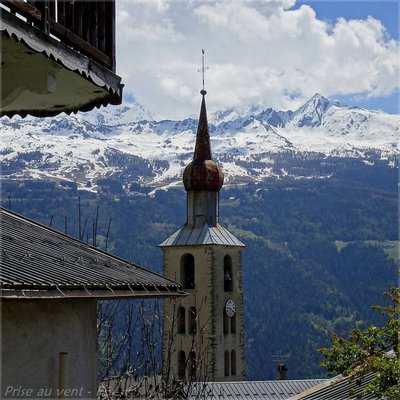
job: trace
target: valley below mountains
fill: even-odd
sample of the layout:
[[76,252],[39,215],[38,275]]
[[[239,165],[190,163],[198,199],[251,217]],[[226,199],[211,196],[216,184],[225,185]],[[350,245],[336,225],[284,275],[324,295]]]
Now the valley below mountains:
[[[385,303],[383,292],[398,283],[398,245],[397,204],[399,116],[352,107],[315,95],[296,111],[282,111],[256,106],[226,109],[209,114],[209,124],[214,158],[225,172],[225,184],[220,193],[220,220],[223,225],[246,244],[243,254],[243,282],[245,313],[246,378],[252,380],[276,379],[276,354],[285,356],[289,379],[302,379],[326,376],[326,371],[319,367],[321,358],[316,349],[329,345],[330,334],[345,335],[352,327],[383,323],[370,306]],[[158,272],[162,272],[162,255],[157,246],[186,221],[186,196],[182,183],[183,168],[192,160],[198,116],[180,121],[156,121],[138,103],[95,110],[89,113],[47,118],[0,118],[1,138],[2,206]]]

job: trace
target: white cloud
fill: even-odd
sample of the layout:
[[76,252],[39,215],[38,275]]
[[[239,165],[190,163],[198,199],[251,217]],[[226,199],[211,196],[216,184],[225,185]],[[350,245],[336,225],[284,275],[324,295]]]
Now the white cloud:
[[118,39],[118,67],[126,85],[125,91],[130,92],[156,115],[168,118],[178,118],[197,112],[201,77],[197,70],[200,65],[201,47],[206,49],[206,60],[210,67],[206,77],[209,110],[246,103],[255,103],[282,108],[294,108],[317,91],[328,96],[357,94],[366,97],[375,97],[392,94],[399,86],[399,43],[389,39],[382,23],[371,17],[364,20],[346,20],[341,18],[329,24],[318,19],[311,5],[303,5],[294,9],[295,0],[270,0],[258,1],[234,0],[181,2],[160,0],[148,1],[117,1],[118,13],[117,29]]
[[291,39],[309,34],[319,34],[325,30],[325,24],[315,18],[315,12],[308,6],[303,5],[298,10],[286,10],[280,2],[270,2],[267,4],[275,4],[275,7],[269,9],[267,15],[252,6],[248,6],[246,1],[234,0],[225,1],[212,5],[208,4],[202,5],[195,9],[194,13],[199,17],[199,21],[207,23],[211,27],[217,27],[228,30],[234,34],[238,35],[240,39],[245,41],[256,40],[268,41],[283,39]]
[[169,3],[165,0],[135,0],[129,1],[124,1],[118,2],[117,13],[117,31],[118,37],[123,45],[127,45],[131,42],[138,41],[145,44],[147,41],[166,42],[179,42],[184,37],[176,30],[172,19],[167,16],[167,12],[169,8]]
[[118,0],[120,1],[118,2],[125,3],[124,5],[144,6],[147,7],[153,11],[160,12],[164,12],[168,10],[169,6],[169,1],[167,0]]
[[144,24],[135,26],[129,25],[123,27],[123,33],[128,40],[143,41],[173,42],[178,42],[182,40],[182,36],[174,30],[174,26],[170,20],[166,18],[153,25],[148,24]]

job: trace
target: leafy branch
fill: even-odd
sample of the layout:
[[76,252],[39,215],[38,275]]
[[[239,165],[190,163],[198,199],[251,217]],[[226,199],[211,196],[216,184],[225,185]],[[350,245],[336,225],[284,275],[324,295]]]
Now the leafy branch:
[[365,391],[379,397],[400,398],[399,378],[400,364],[399,354],[400,324],[399,318],[400,310],[400,288],[392,288],[384,294],[392,303],[387,306],[375,306],[371,308],[381,313],[387,320],[382,327],[371,325],[363,330],[357,328],[352,330],[347,339],[336,335],[331,336],[332,347],[317,350],[326,357],[320,365],[326,367],[330,373],[335,374],[339,373],[351,377],[356,376],[361,378],[368,373],[375,373],[371,383],[366,386]]

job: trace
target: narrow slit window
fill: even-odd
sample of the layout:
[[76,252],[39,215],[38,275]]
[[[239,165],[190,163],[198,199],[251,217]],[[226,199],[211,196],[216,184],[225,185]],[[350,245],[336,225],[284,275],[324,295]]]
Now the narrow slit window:
[[181,283],[184,289],[194,289],[195,285],[195,263],[193,255],[189,254],[186,254],[182,256],[181,261]]
[[230,330],[232,334],[235,334],[236,332],[236,312],[230,319],[230,326],[231,330]]
[[233,350],[231,352],[231,375],[234,376],[235,376],[237,372],[236,371],[236,352],[237,351]]
[[186,357],[185,352],[181,350],[181,351],[178,352],[178,377],[179,379],[184,380],[185,378],[186,361]]
[[226,255],[224,258],[224,291],[227,292],[232,292],[233,290],[233,284],[232,265],[232,260],[230,256]]
[[225,376],[229,376],[230,372],[230,365],[229,361],[230,357],[230,352],[227,350],[226,350],[224,355],[225,367]]

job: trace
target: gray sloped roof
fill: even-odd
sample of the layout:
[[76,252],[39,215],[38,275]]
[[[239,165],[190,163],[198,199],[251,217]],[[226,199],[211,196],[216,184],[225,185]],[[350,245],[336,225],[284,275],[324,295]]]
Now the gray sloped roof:
[[291,397],[287,400],[360,400],[358,399],[367,400],[380,400],[375,395],[364,392],[365,387],[369,384],[374,377],[374,373],[370,372],[362,376],[358,375],[350,377],[344,377],[340,375],[328,380],[301,393]]
[[1,237],[1,278],[1,298],[64,297],[92,297],[97,298],[120,297],[175,296],[183,293],[179,284],[160,275],[147,270],[137,265],[107,253],[55,230],[28,219],[5,209],[0,209]]
[[175,246],[198,245],[221,245],[245,247],[245,245],[224,227],[218,223],[215,227],[211,227],[206,223],[200,226],[191,226],[187,224],[184,225],[159,245],[160,247]]
[[190,398],[194,398],[217,399],[221,400],[228,399],[232,400],[236,399],[257,400],[285,400],[292,396],[319,384],[326,380],[320,379],[310,379],[308,380],[284,380],[262,381],[217,382],[197,383],[193,384]]

